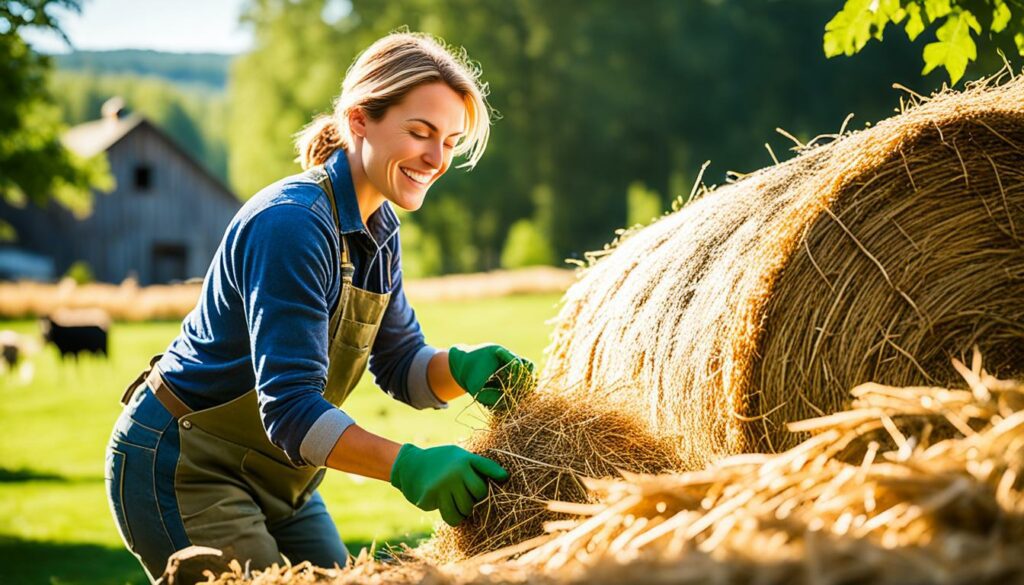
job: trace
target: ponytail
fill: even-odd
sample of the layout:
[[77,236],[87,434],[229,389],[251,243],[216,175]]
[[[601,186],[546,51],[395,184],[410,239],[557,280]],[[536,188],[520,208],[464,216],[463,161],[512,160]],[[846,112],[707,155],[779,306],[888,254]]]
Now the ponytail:
[[336,150],[346,148],[346,144],[337,126],[335,116],[324,114],[317,117],[297,134],[296,144],[299,155],[295,160],[300,163],[303,170],[325,163]]

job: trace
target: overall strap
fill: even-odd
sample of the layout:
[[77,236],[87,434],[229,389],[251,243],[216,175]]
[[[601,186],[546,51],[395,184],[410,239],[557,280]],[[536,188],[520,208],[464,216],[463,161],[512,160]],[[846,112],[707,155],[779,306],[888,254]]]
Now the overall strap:
[[354,273],[354,266],[351,262],[345,236],[341,233],[340,218],[336,202],[332,183],[328,174],[322,166],[318,166],[313,178],[321,188],[325,192],[330,203],[335,224],[338,230],[341,249],[341,255],[342,273],[343,279],[351,284]]
[[179,418],[193,412],[190,408],[182,402],[162,377],[159,369],[156,365],[161,358],[163,354],[156,354],[150,361],[149,366],[128,386],[121,399],[122,405],[127,405],[139,387],[144,384],[148,385],[153,394],[173,417]]

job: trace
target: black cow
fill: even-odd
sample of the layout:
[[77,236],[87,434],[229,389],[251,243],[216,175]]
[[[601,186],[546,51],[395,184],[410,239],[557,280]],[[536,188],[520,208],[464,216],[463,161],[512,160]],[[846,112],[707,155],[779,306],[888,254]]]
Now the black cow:
[[44,341],[52,343],[60,350],[62,360],[71,355],[77,359],[80,353],[87,352],[108,356],[108,340],[109,318],[104,311],[96,310],[68,310],[64,309],[40,319],[40,324]]
[[22,344],[20,338],[16,332],[7,330],[0,331],[0,358],[6,365],[8,370],[13,370],[18,363],[22,352]]

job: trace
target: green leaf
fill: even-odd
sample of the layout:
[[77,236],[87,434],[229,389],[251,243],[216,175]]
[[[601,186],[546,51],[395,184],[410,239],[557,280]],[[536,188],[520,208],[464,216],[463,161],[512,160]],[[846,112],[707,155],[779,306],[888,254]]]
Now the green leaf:
[[879,0],[876,10],[876,25],[884,28],[887,22],[890,21],[895,24],[899,24],[907,14],[906,10],[902,8],[900,0]]
[[824,49],[826,56],[830,58],[842,54],[850,56],[858,52],[866,43],[870,39],[872,26],[875,21],[875,14],[869,9],[873,0],[847,0],[843,8],[826,24],[824,38]]
[[924,0],[925,12],[929,22],[934,22],[940,18],[949,15],[952,11],[951,0]]
[[870,5],[869,9],[872,13],[872,36],[879,41],[883,41],[883,34],[884,30],[890,21],[897,22],[903,17],[900,14],[899,19],[894,19],[893,13],[898,11],[902,12],[899,4],[899,0],[877,0]]
[[1011,12],[1006,4],[1005,0],[995,0],[992,22],[989,30],[993,33],[998,33],[1005,29],[1011,18]]
[[1018,50],[1019,55],[1024,56],[1024,32],[1017,32],[1014,37],[1014,41]]
[[924,51],[924,58],[926,65],[921,74],[927,74],[938,66],[943,66],[949,75],[953,85],[963,76],[968,62],[977,59],[976,45],[971,35],[972,28],[975,33],[980,33],[981,28],[976,18],[970,13],[966,11],[960,11],[948,16],[945,22],[938,30],[936,34],[938,40],[925,46]]
[[919,4],[913,3],[907,5],[906,10],[908,17],[907,22],[905,26],[905,30],[910,41],[914,41],[920,33],[924,30],[925,26],[921,14],[921,8]]

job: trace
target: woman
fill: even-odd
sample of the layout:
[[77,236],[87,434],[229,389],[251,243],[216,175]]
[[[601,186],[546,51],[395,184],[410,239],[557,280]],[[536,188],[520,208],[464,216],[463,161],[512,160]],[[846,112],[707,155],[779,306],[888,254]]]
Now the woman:
[[470,167],[484,154],[491,116],[476,72],[436,40],[420,34],[394,33],[377,41],[358,57],[346,76],[332,114],[318,118],[300,133],[297,143],[304,172],[269,185],[248,201],[230,223],[206,276],[198,304],[184,320],[180,333],[127,390],[107,452],[106,473],[109,501],[122,538],[153,579],[161,575],[171,554],[191,546],[207,546],[224,551],[216,565],[203,558],[188,569],[196,573],[235,558],[255,569],[286,559],[328,566],[346,563],[346,550],[317,490],[325,467],[388,481],[423,510],[439,509],[445,522],[457,525],[487,493],[489,480],[504,480],[508,473],[497,463],[454,446],[423,448],[394,442],[363,429],[339,408],[368,365],[379,385],[392,396],[417,408],[444,408],[450,400],[466,392],[490,407],[501,397],[496,372],[506,367],[532,373],[533,364],[494,344],[440,351],[427,345],[403,291],[397,218],[390,204],[412,211],[420,208],[429,186],[447,171],[455,155],[467,155]]

